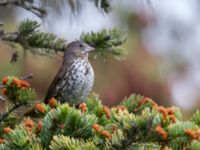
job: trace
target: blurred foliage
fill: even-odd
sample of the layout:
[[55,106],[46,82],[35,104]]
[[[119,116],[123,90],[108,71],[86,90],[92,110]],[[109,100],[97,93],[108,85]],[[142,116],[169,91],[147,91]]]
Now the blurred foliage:
[[[58,10],[62,9],[63,6],[67,4],[71,10],[73,14],[79,13],[77,14],[81,13],[81,9],[85,6],[85,1],[77,0],[59,0],[59,1],[57,0],[56,2],[51,0],[52,1],[47,0],[43,0],[40,2],[42,7],[46,8],[47,7],[51,7],[56,13],[56,10],[59,14],[60,11]],[[112,10],[112,5],[111,1],[113,0],[87,0],[89,1],[95,4],[93,5],[97,7],[96,8],[100,10],[100,12],[105,13],[103,12],[108,13]]]
[[95,2],[95,6],[103,10],[104,12],[109,13],[112,8],[111,7],[111,0],[92,0]]
[[[56,2],[48,0],[42,0],[38,2],[37,0],[22,0],[24,1],[18,0],[3,0],[5,1],[0,1],[0,7],[6,7],[11,5],[20,7],[34,14],[38,17],[43,18],[48,14],[48,9],[50,6],[53,10],[54,8],[54,12],[60,12],[59,9],[60,9],[65,5],[67,4],[71,9],[72,13],[80,13],[80,11],[84,4],[81,0],[57,0]],[[103,12],[108,13],[109,13],[112,7],[111,6],[111,1],[109,0],[87,0],[93,3],[96,7],[97,8]]]
[[20,7],[28,11],[29,11],[37,16],[42,18],[43,17],[47,14],[45,13],[47,13],[45,8],[41,8],[40,6],[35,5],[36,1],[32,0],[22,0],[24,1],[20,0],[2,0],[4,1],[0,1],[0,7],[6,7],[11,5]]

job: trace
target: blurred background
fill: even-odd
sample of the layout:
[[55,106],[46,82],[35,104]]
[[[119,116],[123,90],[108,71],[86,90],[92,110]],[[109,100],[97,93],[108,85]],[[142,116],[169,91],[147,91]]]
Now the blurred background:
[[[47,32],[51,32],[62,38],[66,39],[69,42],[78,39],[83,32],[94,31],[98,31],[104,28],[108,29],[117,26],[127,31],[128,35],[127,41],[123,46],[128,52],[124,60],[119,61],[110,57],[105,60],[101,58],[94,59],[90,59],[95,71],[95,82],[93,91],[99,94],[104,104],[111,106],[116,104],[133,93],[140,94],[152,98],[161,105],[169,106],[174,105],[180,107],[184,114],[188,115],[200,106],[200,25],[200,1],[196,0],[170,0],[166,1],[154,0],[112,0],[110,9],[108,13],[102,10],[97,8],[91,0],[69,0],[74,2],[73,7],[65,0],[35,0],[36,5],[40,5],[48,8],[48,15],[42,19],[31,13],[21,8],[12,6],[0,7],[0,21],[4,22],[4,28],[8,31],[15,31],[18,24],[23,20],[28,18],[39,21],[42,25],[41,30]],[[35,56],[28,52],[25,58],[21,46],[14,47],[5,43],[0,41],[0,78],[8,75],[23,76],[31,73],[35,76],[31,81],[32,85],[38,93],[38,100],[43,98],[50,83],[57,72],[62,61],[62,56],[47,57],[43,56]],[[16,63],[10,65],[10,60],[13,52],[19,51],[19,57]]]

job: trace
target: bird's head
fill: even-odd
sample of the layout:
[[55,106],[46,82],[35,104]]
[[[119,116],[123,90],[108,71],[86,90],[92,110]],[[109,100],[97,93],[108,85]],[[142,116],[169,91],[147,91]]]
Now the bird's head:
[[88,53],[96,49],[92,47],[85,43],[86,42],[80,41],[73,41],[75,42],[71,42],[66,48],[64,54],[64,60],[79,58],[83,58],[88,57]]

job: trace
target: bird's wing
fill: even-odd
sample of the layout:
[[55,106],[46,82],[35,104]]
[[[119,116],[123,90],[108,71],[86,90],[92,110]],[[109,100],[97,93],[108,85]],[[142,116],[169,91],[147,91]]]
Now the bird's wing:
[[59,85],[61,81],[64,77],[66,74],[69,67],[71,63],[69,62],[64,62],[61,67],[57,73],[57,74],[50,85],[47,92],[45,99],[44,98],[45,103],[48,103],[49,99],[56,96],[59,92],[59,90],[58,92],[56,88],[58,84]]

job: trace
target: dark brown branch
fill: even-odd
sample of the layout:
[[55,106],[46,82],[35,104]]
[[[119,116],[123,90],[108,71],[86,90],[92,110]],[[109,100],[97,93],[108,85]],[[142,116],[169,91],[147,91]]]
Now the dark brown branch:
[[19,56],[18,51],[15,51],[12,55],[10,62],[12,64],[16,63],[18,59]]
[[4,23],[0,21],[0,26],[3,26],[4,24]]
[[46,14],[46,11],[44,9],[36,7],[36,6],[21,4],[22,3],[18,3],[14,4],[16,5],[27,10],[28,11],[30,11],[37,16],[41,18]]
[[0,101],[5,101],[5,99],[1,94],[0,97]]
[[41,18],[45,15],[46,15],[46,10],[42,8],[40,8],[36,6],[33,5],[33,2],[35,1],[23,0],[3,0],[1,1],[0,2],[0,6],[3,6],[12,5],[20,7],[26,10],[31,12]]
[[5,88],[5,85],[0,84],[0,89]]
[[29,74],[31,75],[27,75],[20,78],[22,80],[28,80],[33,78],[33,74]]
[[21,104],[15,104],[9,111],[5,113],[1,116],[0,117],[0,122],[2,122],[15,110],[21,106]]

